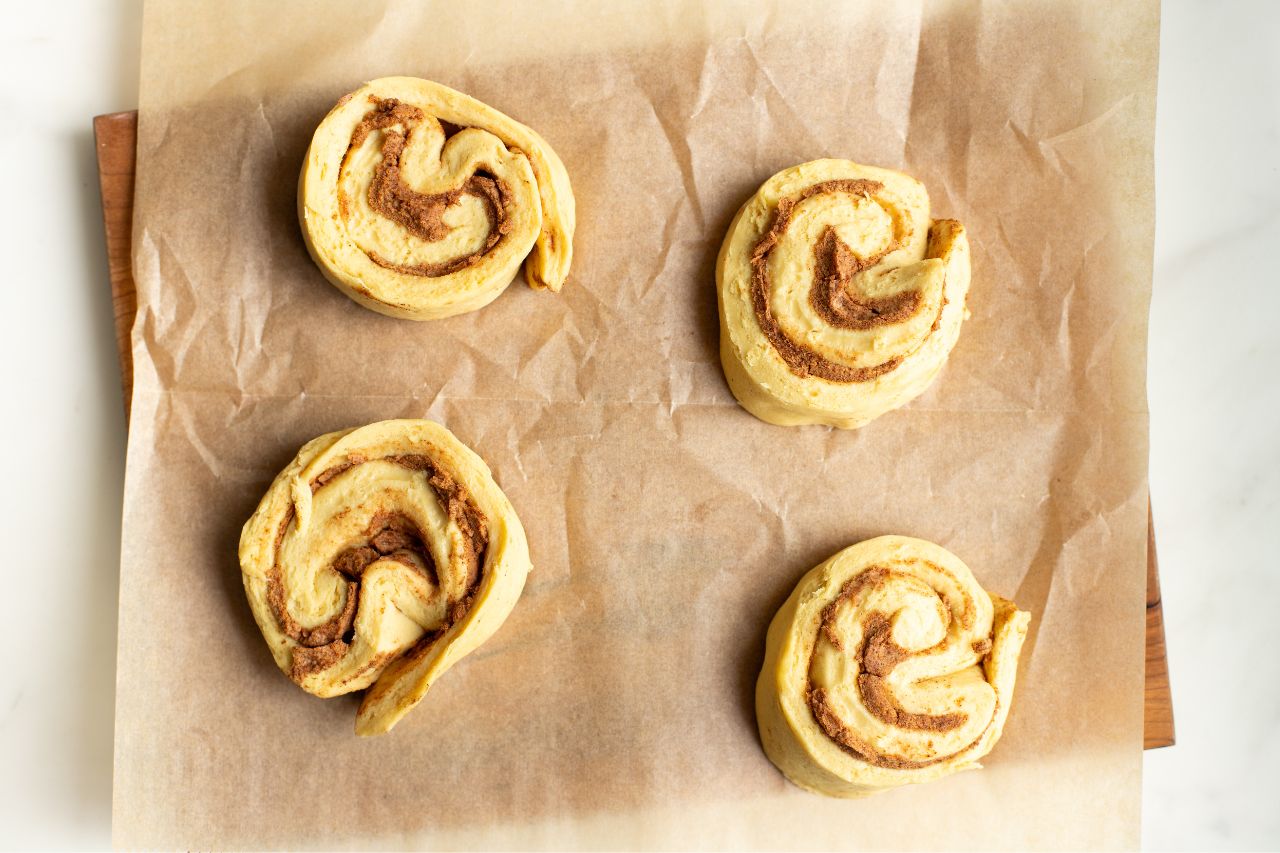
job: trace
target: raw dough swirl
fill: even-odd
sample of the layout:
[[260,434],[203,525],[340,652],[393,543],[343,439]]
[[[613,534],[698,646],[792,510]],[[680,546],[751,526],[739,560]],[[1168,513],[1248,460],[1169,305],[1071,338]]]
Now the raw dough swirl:
[[324,698],[366,689],[355,724],[358,735],[385,733],[422,698],[433,681],[497,630],[520,596],[530,564],[524,530],[484,462],[443,427],[426,420],[393,420],[324,435],[307,443],[274,482],[241,533],[239,556],[245,590],[256,620],[281,670],[308,692]]
[[524,261],[527,282],[536,289],[560,290],[569,272],[575,223],[574,200],[565,167],[546,141],[531,129],[479,101],[437,83],[405,76],[376,79],[342,99],[318,126],[306,156],[299,185],[299,215],[309,251],[328,279],[356,302],[387,315],[418,320],[437,319],[475,310],[491,302],[506,288]]
[[765,660],[756,691],[757,719],[765,752],[790,780],[804,789],[837,797],[860,797],[901,785],[931,781],[978,764],[1000,737],[1013,697],[1018,659],[1031,617],[1011,602],[982,590],[964,563],[937,544],[901,536],[883,536],[844,549],[808,573],[773,619],[767,635]]
[[855,429],[919,396],[938,374],[959,337],[970,278],[969,248],[964,228],[954,220],[929,220],[929,199],[923,185],[905,174],[832,159],[809,162],[777,173],[745,204],[731,225],[718,258],[717,277],[721,326],[721,359],[731,391],[749,413],[778,425],[819,424]]

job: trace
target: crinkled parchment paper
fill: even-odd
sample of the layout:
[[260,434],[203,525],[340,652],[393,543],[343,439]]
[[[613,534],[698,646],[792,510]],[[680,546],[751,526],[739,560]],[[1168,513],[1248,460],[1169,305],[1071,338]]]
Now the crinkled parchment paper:
[[[134,259],[139,298],[122,561],[115,787],[115,842],[126,847],[1122,847],[1139,842],[1147,432],[1144,372],[1152,241],[1152,140],[1157,13],[1154,3],[1029,2],[800,4],[325,3],[151,3],[145,14]],[[391,735],[366,741],[353,736],[354,697],[319,701],[277,672],[244,602],[236,556],[237,534],[271,479],[305,440],[328,430],[404,415],[439,419],[489,462],[528,530],[535,570],[513,615],[493,639],[449,673]],[[713,265],[733,213],[775,170],[821,156],[901,168],[927,183],[937,215],[962,219],[974,244],[972,316],[941,379],[917,402],[855,433],[764,425],[734,404],[719,370]],[[751,698],[768,622],[801,574],[840,547],[887,531],[929,538],[960,554],[989,589],[1011,596],[1035,615],[1010,724],[984,770],[862,801],[831,801],[792,788],[761,754]],[[515,285],[480,313],[421,325],[363,311],[326,282],[306,255],[295,216],[296,179],[311,132],[337,98],[369,78],[396,73],[428,77],[465,91],[537,128],[566,161],[579,203],[573,276],[559,297]]]

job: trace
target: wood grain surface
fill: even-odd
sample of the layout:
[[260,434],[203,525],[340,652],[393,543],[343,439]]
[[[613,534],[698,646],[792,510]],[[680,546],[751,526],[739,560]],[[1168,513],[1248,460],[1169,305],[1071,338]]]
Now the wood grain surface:
[[132,395],[133,369],[130,335],[137,308],[136,290],[132,273],[131,252],[136,146],[137,112],[123,112],[94,117],[93,123],[97,154],[110,282],[114,312],[115,329],[120,363],[124,406],[127,419]]
[[[124,403],[127,415],[132,392],[133,374],[130,333],[137,306],[131,261],[132,226],[137,120],[136,111],[98,116],[94,119],[110,280],[115,311],[115,323],[121,368]],[[1149,510],[1146,623],[1146,649],[1144,726],[1144,749],[1174,745],[1174,726],[1154,531]]]
[[1150,749],[1175,745],[1175,736],[1172,699],[1170,684],[1154,528],[1151,506],[1149,500],[1148,520],[1145,685],[1144,708],[1144,749]]

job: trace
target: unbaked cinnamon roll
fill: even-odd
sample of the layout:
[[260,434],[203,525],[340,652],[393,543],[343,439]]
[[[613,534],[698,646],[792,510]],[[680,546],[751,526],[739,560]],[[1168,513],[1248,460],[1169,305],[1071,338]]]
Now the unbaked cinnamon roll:
[[253,614],[281,670],[307,692],[324,698],[366,689],[357,717],[357,735],[385,733],[422,699],[433,681],[498,630],[520,596],[530,564],[524,531],[513,509],[483,461],[442,426],[425,420],[395,420],[324,435],[307,443],[274,482],[241,533],[239,556],[244,585]]
[[931,220],[929,200],[923,185],[906,174],[827,158],[777,172],[744,206],[730,227],[718,258],[717,275],[721,328],[721,359],[732,394],[757,418],[779,425],[820,424],[854,429],[922,394],[939,372],[959,337],[970,279],[969,248],[963,225],[953,220]]
[[574,199],[565,167],[546,141],[533,130],[473,98],[436,83],[409,77],[389,77],[373,81],[343,98],[318,126],[304,162],[299,187],[299,215],[310,254],[330,281],[359,304],[390,316],[421,320],[442,318],[482,308],[506,289],[523,261],[527,283],[536,289],[560,290],[569,272],[575,219]]
[[799,787],[836,797],[860,797],[902,785],[931,781],[978,765],[999,739],[1013,700],[1018,659],[1031,617],[1009,601],[982,590],[965,564],[941,546],[904,536],[883,536],[846,548],[806,574],[773,620],[767,635],[765,660],[756,691],[757,720],[766,755]]

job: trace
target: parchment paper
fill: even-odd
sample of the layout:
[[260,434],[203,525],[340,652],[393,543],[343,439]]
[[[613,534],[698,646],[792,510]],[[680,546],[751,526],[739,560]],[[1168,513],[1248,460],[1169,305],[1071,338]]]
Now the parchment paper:
[[[1139,828],[1147,427],[1144,374],[1152,241],[1152,145],[1157,9],[1153,3],[863,3],[801,4],[322,3],[150,3],[145,14],[134,260],[139,296],[121,576],[114,840],[125,847],[432,846],[455,847],[1135,847]],[[535,567],[524,596],[499,634],[447,675],[390,736],[363,741],[352,734],[356,698],[316,700],[277,672],[244,602],[236,556],[238,532],[273,476],[306,440],[325,431],[403,415],[437,418],[488,460],[527,528]],[[974,244],[972,316],[941,379],[917,402],[857,432],[775,428],[749,417],[731,398],[718,365],[713,261],[733,212],[776,169],[827,155],[905,169],[927,183],[937,215],[962,219]],[[802,574],[838,548],[887,531],[929,538],[960,554],[984,583],[1035,614],[1012,717],[985,770],[854,802],[825,800],[790,787],[760,751],[751,700],[768,621]],[[296,178],[311,132],[338,96],[388,73],[424,76],[464,90],[537,128],[565,160],[579,204],[573,276],[559,297],[515,285],[482,312],[427,325],[389,319],[360,308],[326,283],[305,253],[295,215]]]

